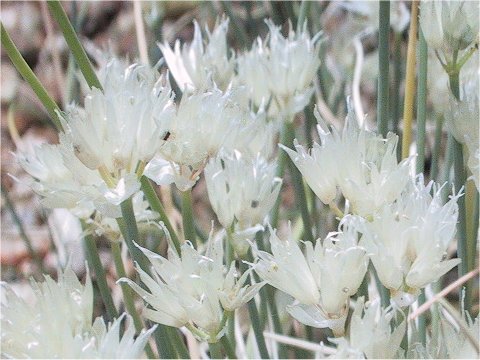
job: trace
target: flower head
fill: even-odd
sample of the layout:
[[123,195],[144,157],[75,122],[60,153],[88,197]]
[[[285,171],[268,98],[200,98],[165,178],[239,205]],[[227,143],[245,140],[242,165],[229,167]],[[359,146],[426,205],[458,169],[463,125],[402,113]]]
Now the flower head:
[[335,199],[338,188],[351,204],[353,212],[365,216],[370,215],[384,204],[393,202],[399,196],[409,179],[409,158],[398,163],[396,157],[397,136],[390,133],[385,140],[371,132],[359,128],[352,111],[349,111],[342,134],[338,133],[335,129],[328,131],[326,125],[320,118],[317,111],[316,116],[320,123],[318,129],[321,145],[314,143],[313,148],[308,152],[295,140],[294,144],[297,151],[292,150],[285,146],[280,145],[289,155],[315,193],[324,203],[329,204]]
[[152,266],[152,275],[148,274],[137,266],[137,270],[143,283],[147,286],[148,290],[143,289],[135,283],[128,279],[119,279],[127,283],[152,307],[143,309],[144,316],[152,321],[170,326],[179,327],[186,326],[191,329],[195,329],[194,334],[204,340],[215,342],[222,336],[224,331],[222,319],[225,315],[225,311],[232,311],[246,303],[256,294],[264,283],[244,286],[248,274],[244,274],[236,281],[236,271],[233,264],[228,271],[223,262],[223,246],[221,237],[215,238],[211,235],[206,253],[202,256],[189,242],[182,245],[180,257],[171,247],[168,252],[168,259],[141,247],[142,252],[147,256]]
[[311,38],[305,28],[301,33],[295,33],[291,28],[286,38],[281,34],[280,29],[271,21],[267,21],[269,32],[268,40],[264,43],[259,38],[250,51],[238,58],[239,73],[239,81],[249,89],[252,100],[258,106],[269,103],[273,110],[272,114],[281,113],[291,116],[304,108],[309,101],[313,91],[312,82],[321,63],[318,55],[320,34]]
[[101,317],[97,318],[92,326],[93,304],[93,288],[87,273],[87,284],[82,285],[72,270],[68,267],[64,273],[60,273],[58,283],[48,276],[43,283],[32,282],[34,297],[32,304],[17,296],[7,284],[2,284],[1,325],[1,354],[9,358],[140,358],[147,340],[155,328],[143,332],[134,340],[135,331],[132,325],[132,319],[128,317],[129,324],[123,336],[119,336],[120,324],[125,314],[120,317],[107,327]]
[[402,195],[395,203],[384,206],[373,218],[371,222],[365,222],[366,230],[363,236],[364,245],[368,250],[374,266],[383,285],[390,289],[395,301],[396,295],[400,296],[404,293],[418,295],[419,290],[437,279],[459,263],[459,259],[444,260],[446,249],[454,237],[458,213],[457,201],[460,195],[453,196],[444,206],[441,202],[441,189],[434,189],[433,196],[429,194],[433,186],[433,181],[426,186],[422,183],[424,178],[420,176],[409,185]]
[[234,72],[235,58],[233,54],[229,54],[227,45],[228,19],[224,19],[219,24],[218,21],[212,33],[206,28],[208,40],[203,40],[200,27],[196,21],[194,21],[194,36],[191,45],[184,45],[180,50],[180,42],[176,40],[173,52],[168,44],[159,45],[167,64],[179,87],[182,91],[204,89],[209,86],[209,76],[221,90],[226,90],[233,76]]

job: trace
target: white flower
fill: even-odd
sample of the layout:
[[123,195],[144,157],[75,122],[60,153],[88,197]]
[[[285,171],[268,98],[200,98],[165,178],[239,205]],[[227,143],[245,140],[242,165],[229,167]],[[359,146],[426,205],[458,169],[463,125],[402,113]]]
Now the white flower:
[[347,215],[342,221],[340,225],[341,232],[335,233],[330,233],[323,242],[317,241],[314,248],[310,242],[305,243],[306,249],[306,256],[314,275],[321,293],[321,303],[323,308],[327,313],[334,314],[341,313],[348,299],[357,292],[361,284],[366,273],[369,260],[366,251],[363,247],[357,245],[357,233],[354,226],[349,225],[350,219]]
[[[93,344],[93,358],[110,359],[138,359],[143,357],[143,351],[150,336],[156,329],[156,325],[147,331],[143,329],[140,334],[136,336],[132,318],[124,313],[111,324],[105,325],[103,318],[99,317],[95,320],[91,330],[90,344]],[[121,337],[120,335],[121,322],[126,317],[127,319],[127,326]]]
[[13,358],[81,358],[85,359],[98,358],[140,358],[143,354],[143,349],[150,335],[155,330],[155,326],[148,331],[144,331],[134,340],[135,333],[131,319],[128,315],[128,326],[122,337],[119,336],[120,324],[125,314],[117,319],[107,328],[102,318],[98,316],[92,327],[93,299],[92,286],[87,273],[87,282],[85,286],[81,285],[71,269],[67,269],[64,273],[59,275],[58,283],[47,277],[44,283],[31,282],[35,296],[33,304],[28,303],[16,294],[6,284],[2,284],[1,349],[2,357]]
[[126,67],[114,58],[107,66],[105,70],[103,85],[103,92],[95,88],[85,97],[85,108],[70,106],[62,117],[62,123],[67,137],[71,140],[77,157],[88,167],[94,170],[103,168],[115,177],[120,172],[134,173],[139,161],[148,162],[158,150],[167,131],[174,109],[171,90],[168,83],[164,84],[162,77],[157,81],[156,72],[148,67],[136,64]]
[[239,142],[247,142],[242,133],[247,131],[249,124],[247,110],[243,105],[237,102],[237,93],[242,91],[242,89],[222,93],[217,87],[205,92],[189,94],[184,94],[173,118],[168,138],[160,150],[162,157],[166,160],[182,166],[189,166],[196,177],[196,170],[201,171],[210,157],[215,156],[222,147],[233,150],[238,147]]
[[257,252],[258,260],[253,267],[257,274],[271,285],[284,292],[292,296],[303,304],[312,305],[317,304],[320,299],[320,293],[316,281],[307,261],[295,240],[291,238],[291,231],[286,240],[282,240],[276,235],[276,231],[270,228],[270,236],[269,240],[271,247],[272,254],[262,251]]
[[276,166],[269,163],[259,155],[253,159],[243,156],[238,150],[230,154],[224,152],[211,159],[205,169],[205,176],[210,202],[222,226],[228,229],[236,220],[243,229],[262,223],[265,217],[274,205],[280,191],[282,180],[275,177]]
[[458,142],[465,143],[469,141],[475,144],[479,144],[479,121],[480,115],[479,106],[479,85],[478,83],[480,79],[477,72],[476,76],[464,83],[461,96],[462,100],[458,100],[450,93],[450,106],[445,115],[449,131],[455,138]]
[[426,40],[429,46],[437,50],[442,50],[446,52],[451,52],[464,49],[475,41],[478,37],[479,25],[478,17],[479,5],[477,1],[451,1],[429,0],[421,2],[420,15],[420,23]]
[[301,33],[296,33],[290,29],[288,37],[284,38],[279,29],[272,21],[266,21],[270,31],[266,45],[259,38],[250,51],[238,58],[238,80],[248,87],[253,102],[258,106],[269,103],[272,108],[271,115],[281,113],[290,116],[302,110],[308,103],[313,92],[312,82],[320,65],[320,60],[318,56],[320,33],[311,39],[305,28]]
[[295,141],[296,152],[284,146],[280,145],[287,152],[314,192],[326,205],[335,200],[337,187],[351,204],[353,212],[365,216],[370,215],[384,204],[393,202],[399,196],[409,179],[409,158],[398,164],[396,157],[397,136],[390,133],[385,140],[371,132],[359,128],[352,110],[347,116],[342,135],[335,130],[327,131],[327,127],[316,111],[316,116],[320,124],[318,128],[321,144],[314,143],[313,148],[308,152]]
[[297,243],[289,237],[283,241],[278,238],[272,228],[270,239],[272,254],[257,250],[258,261],[252,266],[259,276],[273,286],[295,298],[295,302],[287,306],[287,310],[295,319],[309,326],[331,328],[337,336],[343,334],[345,322],[348,312],[348,298],[356,293],[366,273],[368,261],[365,250],[357,245],[357,233],[355,227],[348,225],[349,217],[341,225],[342,232],[330,234],[323,243],[318,239],[314,248],[311,243],[306,243],[306,257],[301,251]]
[[384,358],[382,359],[396,358],[403,352],[400,346],[402,340],[406,329],[406,323],[405,319],[397,326],[392,329],[391,321],[395,314],[395,310],[390,307],[386,309],[382,309],[379,302],[368,303],[365,307],[363,298],[358,298],[351,320],[348,340],[344,338],[340,339],[334,339],[333,341],[340,345],[337,353],[331,358],[340,358],[355,354],[368,359]]
[[[442,343],[446,345],[448,357],[452,359],[471,359],[478,358],[479,354],[471,342],[467,337],[464,332],[457,329],[448,321],[442,317],[440,334],[443,335],[441,338]],[[480,329],[479,317],[477,316],[473,321],[468,314],[464,318],[468,330],[473,336],[478,336]]]
[[223,310],[232,311],[246,303],[256,294],[263,284],[261,283],[250,286],[243,286],[246,280],[247,275],[242,275],[239,280],[235,281],[236,273],[232,266],[228,272],[223,263],[223,246],[221,237],[213,238],[211,233],[206,254],[202,255],[188,243],[183,244],[181,250],[181,258],[171,247],[168,251],[168,259],[141,247],[141,251],[146,255],[152,266],[152,276],[137,267],[140,278],[149,290],[143,289],[129,279],[118,280],[127,283],[152,307],[143,309],[144,316],[152,321],[170,326],[196,328],[194,335],[204,334],[199,339],[215,342],[224,334],[222,319],[225,315]]
[[364,245],[368,250],[379,277],[384,286],[390,289],[394,298],[401,296],[403,292],[416,296],[421,288],[436,280],[459,263],[460,259],[444,260],[446,249],[454,237],[458,213],[457,201],[460,195],[453,196],[446,204],[442,206],[441,189],[434,189],[432,197],[431,193],[433,185],[433,181],[425,186],[421,175],[410,185],[396,202],[390,205],[385,205],[373,218],[371,222],[365,222]]
[[200,27],[196,21],[194,21],[194,36],[191,45],[184,45],[180,51],[180,42],[176,40],[173,52],[168,44],[159,45],[167,64],[179,87],[182,91],[196,89],[206,89],[209,85],[209,76],[211,76],[216,85],[224,91],[228,86],[234,73],[235,58],[233,52],[228,54],[227,37],[229,19],[226,19],[217,24],[211,34],[206,28],[208,41],[203,41]]

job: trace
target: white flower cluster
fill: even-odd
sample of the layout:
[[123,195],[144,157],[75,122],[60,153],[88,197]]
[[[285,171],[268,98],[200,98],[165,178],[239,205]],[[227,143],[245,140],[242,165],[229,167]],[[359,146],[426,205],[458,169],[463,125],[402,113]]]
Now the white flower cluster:
[[392,202],[398,198],[409,179],[409,167],[410,159],[406,159],[398,164],[396,151],[398,136],[390,133],[386,140],[372,132],[359,128],[354,114],[351,110],[346,119],[345,125],[341,134],[335,129],[329,130],[316,111],[316,116],[319,123],[318,128],[321,144],[314,143],[312,149],[308,152],[295,141],[296,152],[285,146],[280,145],[290,156],[292,160],[305,178],[308,184],[323,203],[330,204],[336,199],[338,189],[350,203],[353,213],[365,216],[371,215],[384,204]]
[[[342,232],[330,234],[323,242],[318,239],[314,247],[311,243],[306,243],[306,255],[303,255],[297,242],[289,236],[286,240],[279,239],[274,231],[270,228],[270,241],[272,254],[262,251],[257,251],[258,260],[252,267],[268,283],[294,297],[296,301],[287,307],[287,311],[295,318],[306,325],[317,327],[329,327],[337,334],[343,334],[345,321],[348,313],[348,299],[356,293],[367,271],[368,257],[365,249],[358,244],[358,234],[348,221],[344,221],[341,226]],[[343,271],[347,268],[356,270],[353,272]]]
[[245,285],[250,271],[244,272],[239,279],[234,261],[228,269],[224,264],[223,236],[213,237],[211,233],[205,256],[198,252],[189,242],[182,245],[180,255],[171,247],[168,251],[168,259],[145,248],[140,248],[151,264],[152,275],[148,274],[138,266],[136,268],[142,281],[148,289],[147,291],[131,280],[123,278],[119,280],[128,284],[140,295],[151,308],[144,308],[143,315],[152,321],[170,326],[179,327],[187,326],[197,338],[211,342],[215,342],[222,337],[225,331],[225,322],[229,312],[232,312],[252,299],[264,284],[263,282],[252,285]]
[[420,23],[426,40],[429,46],[436,50],[450,54],[456,51],[464,49],[474,42],[478,41],[479,23],[478,19],[479,5],[477,1],[468,1],[422,0],[420,10]]
[[216,158],[212,158],[205,169],[205,175],[208,193],[211,205],[223,227],[230,230],[233,225],[235,231],[234,246],[237,254],[244,255],[248,250],[248,244],[244,239],[262,229],[262,225],[266,216],[275,204],[283,181],[275,176],[276,168],[275,164],[270,164],[259,154],[254,158],[246,157],[236,150],[233,154],[221,153]]
[[350,324],[349,333],[348,338],[340,338],[332,340],[339,345],[336,353],[329,357],[339,359],[357,359],[361,358],[372,359],[381,359],[398,358],[402,356],[403,352],[400,346],[406,330],[406,322],[405,318],[400,324],[392,324],[395,315],[403,317],[390,307],[386,309],[382,309],[378,301],[371,303],[364,304],[364,299],[359,297],[355,305]]
[[34,303],[30,304],[18,296],[6,284],[2,284],[1,323],[1,351],[2,357],[13,358],[79,358],[87,359],[98,358],[120,358],[124,359],[139,358],[143,355],[143,350],[149,338],[155,327],[143,332],[136,338],[131,318],[127,316],[128,324],[124,333],[120,336],[121,321],[125,318],[125,313],[107,327],[103,319],[99,316],[92,325],[93,305],[93,291],[91,282],[88,276],[84,287],[71,269],[66,269],[64,273],[60,273],[58,283],[47,276],[43,283],[31,282],[34,293]]

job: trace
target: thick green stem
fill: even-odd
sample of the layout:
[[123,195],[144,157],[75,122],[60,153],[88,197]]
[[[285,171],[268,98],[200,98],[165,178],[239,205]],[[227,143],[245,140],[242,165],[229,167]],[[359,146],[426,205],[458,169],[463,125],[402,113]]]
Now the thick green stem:
[[[280,317],[275,299],[275,288],[270,285],[266,285],[267,303],[270,310],[270,314],[272,319],[274,330],[277,334],[283,333],[283,329],[281,324]],[[287,359],[287,353],[285,345],[278,343],[278,355],[280,359]]]
[[[141,319],[139,314],[135,306],[134,302],[132,289],[125,283],[120,284],[121,287],[125,308],[132,318],[137,334],[140,333],[144,326]],[[118,279],[127,277],[127,276],[121,255],[121,251],[120,242],[112,241],[111,244],[111,249],[115,267]],[[150,345],[148,342],[145,349],[147,356],[151,359],[155,357]]]
[[235,350],[233,346],[234,342],[230,341],[226,336],[223,336],[220,340],[220,342],[222,345],[229,359],[234,359],[238,358],[236,356]]
[[150,273],[147,257],[143,253],[135,244],[138,240],[138,229],[136,220],[133,208],[132,199],[130,198],[121,203],[122,218],[116,219],[130,254],[132,258],[145,272]]
[[[87,261],[90,268],[94,271],[101,296],[105,306],[109,319],[112,320],[118,317],[118,313],[116,309],[111,295],[111,291],[108,285],[106,278],[106,274],[100,259],[96,245],[93,236],[87,233],[84,237],[84,241],[86,253]],[[84,230],[86,225],[82,224],[84,228]]]
[[426,120],[426,108],[427,94],[426,90],[427,84],[427,78],[428,48],[421,28],[419,32],[418,53],[418,71],[417,94],[417,131],[416,142],[417,147],[416,174],[424,172],[425,156],[425,142]]
[[[278,153],[277,167],[277,171],[276,176],[282,178],[284,177],[285,167],[287,162],[288,154],[284,151],[280,150]],[[279,195],[271,212],[271,219],[270,221],[272,228],[277,228],[279,219],[279,213],[281,201],[281,197]],[[284,126],[282,134],[281,143],[284,144],[288,144],[285,146],[289,146],[288,141],[289,136],[286,126]]]
[[222,350],[221,344],[218,342],[214,342],[216,343],[209,343],[210,357],[212,359],[223,359]]
[[46,2],[53,17],[61,29],[68,46],[74,56],[77,63],[89,86],[98,88],[99,89],[103,89],[96,75],[92,65],[86,53],[79,40],[73,27],[59,1],[56,0]]
[[398,124],[401,117],[401,106],[402,102],[400,89],[402,80],[402,37],[400,33],[395,33],[394,42],[394,57],[393,64],[394,68],[393,79],[393,85],[391,101],[392,115],[391,124],[389,128],[393,133],[398,133]]
[[[465,196],[461,196],[457,201],[458,209],[457,238],[458,238],[457,249],[458,255],[462,261],[458,267],[460,277],[466,274],[469,270],[469,262],[467,238],[466,215],[465,200]],[[455,191],[459,191],[463,187],[465,192],[466,175],[464,163],[462,144],[455,139],[453,140],[454,178]],[[459,70],[449,75],[450,87],[453,94],[459,101],[460,99]],[[470,311],[472,292],[471,286],[467,282],[466,286],[465,301],[465,310]]]
[[185,240],[189,240],[193,245],[196,249],[196,235],[193,211],[192,194],[191,189],[182,192],[182,219],[183,223]]
[[26,232],[22,222],[16,211],[14,206],[9,197],[7,191],[4,187],[2,182],[1,187],[1,191],[5,201],[7,207],[11,214],[13,220],[17,226],[20,236],[24,242],[27,249],[32,259],[38,265],[38,269],[41,273],[45,273],[45,269],[44,269],[42,260],[38,254],[34,249],[31,241]]
[[378,132],[385,138],[387,134],[388,130],[389,102],[389,43],[390,21],[390,1],[380,1],[379,8],[379,72],[377,102],[377,124]]
[[150,181],[147,177],[143,176],[140,179],[141,184],[141,188],[146,198],[149,203],[152,210],[156,212],[160,215],[160,219],[165,225],[170,234],[173,244],[178,254],[182,253],[181,252],[181,245],[178,237],[167,215],[165,210],[156,193]]
[[24,59],[9,36],[2,23],[1,26],[1,43],[8,56],[20,74],[29,84],[39,99],[46,109],[51,119],[57,130],[62,131],[63,128],[57,114],[60,110],[58,106],[48,93]]

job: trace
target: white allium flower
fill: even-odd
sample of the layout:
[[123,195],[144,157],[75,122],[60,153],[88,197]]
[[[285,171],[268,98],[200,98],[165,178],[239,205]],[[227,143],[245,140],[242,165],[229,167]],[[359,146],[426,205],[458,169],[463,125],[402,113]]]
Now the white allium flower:
[[[143,351],[151,334],[155,331],[157,324],[147,331],[143,329],[137,337],[135,334],[135,329],[131,316],[124,313],[119,317],[106,327],[104,320],[100,317],[96,318],[91,330],[91,337],[89,341],[93,346],[92,358],[111,359],[136,359],[143,358]],[[121,322],[126,317],[127,319],[127,326],[121,337],[120,334]]]
[[297,151],[293,151],[285,146],[279,145],[287,152],[314,192],[325,204],[329,204],[335,199],[338,187],[350,204],[354,213],[364,216],[370,215],[383,205],[395,201],[401,193],[410,178],[409,171],[410,158],[397,163],[396,152],[398,137],[390,132],[385,140],[373,133],[359,128],[354,114],[351,110],[347,116],[344,128],[341,134],[335,129],[328,131],[326,125],[316,111],[316,116],[320,124],[318,128],[321,144],[314,143],[313,148],[307,151],[295,140],[294,144]]
[[321,293],[321,302],[324,309],[327,313],[336,314],[341,313],[348,299],[357,292],[361,284],[366,273],[369,261],[366,251],[363,247],[358,246],[357,233],[354,226],[349,225],[350,218],[347,215],[342,221],[340,226],[341,232],[335,233],[330,233],[323,242],[317,241],[314,248],[312,243],[306,242],[306,256],[316,280]]
[[319,327],[330,327],[336,335],[343,334],[345,321],[348,313],[348,300],[350,296],[356,293],[367,270],[368,260],[365,249],[357,245],[357,234],[355,228],[350,226],[347,218],[341,225],[342,232],[330,234],[323,243],[318,239],[314,248],[311,243],[306,243],[306,257],[301,251],[297,243],[290,236],[285,240],[279,239],[271,228],[270,242],[272,254],[257,250],[258,260],[253,267],[260,277],[273,286],[295,298],[295,302],[287,307],[288,312],[299,321],[310,326]]
[[480,190],[480,179],[479,181],[480,173],[480,150],[478,141],[477,143],[476,143],[472,141],[467,141],[466,143],[469,151],[468,162],[468,164],[467,164],[469,168],[472,173],[472,178],[474,181],[478,191],[479,188]]
[[478,17],[479,7],[478,1],[466,1],[422,0],[420,10],[420,24],[429,47],[446,52],[451,52],[464,49],[478,39],[479,23]]
[[175,110],[172,98],[172,93],[168,83],[164,84],[162,77],[157,81],[156,71],[145,66],[136,64],[126,67],[117,60],[113,60],[106,66],[103,84],[103,92],[95,88],[85,97],[85,108],[70,106],[62,118],[62,123],[68,136],[73,144],[76,156],[88,167],[95,170],[103,167],[113,174],[121,171],[134,172],[139,161],[147,162],[151,159],[162,143],[162,138],[166,134],[170,119],[173,115]]
[[253,268],[257,274],[271,285],[284,292],[292,296],[302,304],[311,305],[317,304],[320,299],[320,292],[311,269],[297,242],[291,238],[291,230],[286,240],[281,240],[276,234],[276,230],[270,229],[270,235],[269,240],[271,247],[272,254],[262,251],[257,252],[258,259]]
[[[479,354],[467,337],[463,331],[461,331],[444,318],[442,318],[441,325],[442,328],[440,332],[442,335],[441,340],[446,346],[448,357],[452,359],[471,359],[478,358]],[[467,314],[466,318],[464,317],[467,328],[471,333],[473,335],[477,337],[480,332],[480,325],[478,315],[473,321]]]
[[479,81],[480,79],[478,74],[468,81],[465,82],[461,92],[461,100],[457,100],[450,92],[450,106],[445,115],[449,131],[455,138],[459,142],[464,143],[469,142],[477,144],[480,142],[479,135],[480,130],[479,127],[480,112],[479,107]]
[[143,309],[144,316],[152,321],[170,326],[196,328],[194,334],[204,340],[215,342],[222,336],[224,331],[222,319],[225,315],[225,311],[232,311],[251,300],[265,283],[260,283],[249,286],[244,286],[248,274],[244,273],[239,279],[235,281],[236,273],[233,263],[228,272],[223,263],[223,239],[219,236],[214,238],[211,233],[206,254],[202,255],[188,243],[183,244],[181,250],[181,257],[170,247],[168,251],[168,259],[141,247],[142,252],[147,256],[152,266],[152,277],[137,267],[140,278],[147,287],[148,291],[128,279],[118,280],[127,283],[152,307]]
[[406,321],[404,320],[397,326],[392,329],[391,321],[394,317],[396,311],[391,308],[383,309],[378,301],[364,305],[364,298],[359,298],[356,303],[354,311],[351,319],[348,339],[343,338],[334,340],[339,346],[336,354],[330,358],[364,358],[371,359],[382,358],[384,359],[397,358],[402,355],[403,351],[400,346],[406,329]]
[[80,358],[84,359],[99,358],[120,358],[124,359],[139,358],[143,355],[143,349],[155,326],[148,331],[144,331],[134,340],[135,333],[130,316],[128,316],[128,326],[122,337],[119,336],[120,324],[125,314],[116,320],[107,328],[102,318],[98,317],[92,326],[93,300],[92,286],[88,275],[86,286],[81,285],[73,271],[68,268],[65,273],[60,274],[58,283],[49,277],[42,283],[31,282],[35,295],[33,305],[18,297],[8,285],[2,283],[1,330],[1,355],[10,358]]
[[224,228],[229,228],[236,220],[243,229],[262,223],[264,219],[275,203],[283,181],[275,176],[276,170],[275,164],[271,164],[259,155],[254,158],[245,157],[238,150],[231,153],[221,153],[216,157],[211,159],[205,169],[205,176],[210,202],[220,222]]
[[446,204],[442,205],[441,190],[434,188],[432,197],[430,194],[434,185],[431,181],[426,187],[423,183],[423,177],[419,175],[416,180],[409,185],[402,195],[395,203],[385,206],[373,216],[372,221],[364,223],[365,230],[362,242],[368,250],[379,277],[384,286],[390,289],[395,301],[400,303],[413,301],[420,290],[430,283],[435,281],[459,263],[461,259],[444,260],[447,247],[454,238],[458,213],[457,201],[460,195],[452,196]]
[[313,91],[312,82],[320,65],[320,61],[318,53],[320,33],[311,38],[305,29],[300,33],[295,33],[291,28],[287,38],[283,37],[279,28],[271,21],[267,21],[269,32],[268,40],[264,43],[261,39],[257,39],[251,50],[238,58],[238,80],[247,86],[254,104],[258,106],[269,103],[272,115],[280,113],[290,117],[303,109],[310,100]]
[[176,40],[173,52],[168,44],[159,45],[167,64],[179,87],[182,91],[196,89],[206,89],[209,85],[209,77],[211,76],[216,85],[224,91],[230,83],[234,73],[235,57],[233,52],[229,54],[228,45],[227,46],[228,18],[218,23],[218,21],[212,33],[206,29],[208,41],[203,40],[200,27],[196,21],[194,21],[194,36],[191,45],[185,45],[180,49],[180,41]]
[[[252,121],[245,103],[239,102],[240,94],[245,90],[241,89],[228,90],[224,93],[215,87],[208,91],[189,94],[184,94],[173,118],[168,137],[165,143],[160,149],[160,154],[163,160],[157,160],[155,169],[149,169],[148,176],[159,184],[173,181],[182,188],[187,188],[190,184],[194,184],[210,157],[214,156],[223,148],[230,150],[248,148],[249,134],[259,125]],[[171,169],[165,169],[166,164],[164,160],[169,162]]]

